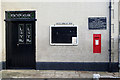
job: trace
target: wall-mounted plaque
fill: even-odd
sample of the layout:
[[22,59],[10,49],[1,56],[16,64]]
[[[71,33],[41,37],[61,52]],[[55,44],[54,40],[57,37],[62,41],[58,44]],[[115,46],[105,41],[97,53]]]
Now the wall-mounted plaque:
[[92,17],[88,18],[88,26],[90,30],[94,30],[107,29],[107,21],[106,17]]

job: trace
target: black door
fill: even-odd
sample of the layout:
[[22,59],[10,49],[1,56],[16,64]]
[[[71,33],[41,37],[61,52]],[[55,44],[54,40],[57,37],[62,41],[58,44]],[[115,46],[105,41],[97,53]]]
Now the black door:
[[35,21],[25,20],[27,21],[22,20],[24,21],[20,20],[21,21],[17,20],[19,21],[15,20],[17,21],[6,21],[6,68],[9,69],[35,69],[35,64],[36,66],[35,61]]

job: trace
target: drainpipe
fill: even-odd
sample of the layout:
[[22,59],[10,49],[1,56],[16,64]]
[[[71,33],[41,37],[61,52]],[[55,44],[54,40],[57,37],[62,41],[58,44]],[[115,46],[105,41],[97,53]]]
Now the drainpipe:
[[109,5],[109,72],[111,72],[111,0],[110,0]]
[[[120,34],[119,34],[119,45],[118,46],[119,46],[119,57],[118,57],[118,66],[120,70]],[[120,23],[119,23],[120,24]],[[119,26],[120,26],[120,25]],[[120,28],[120,27],[119,28]]]

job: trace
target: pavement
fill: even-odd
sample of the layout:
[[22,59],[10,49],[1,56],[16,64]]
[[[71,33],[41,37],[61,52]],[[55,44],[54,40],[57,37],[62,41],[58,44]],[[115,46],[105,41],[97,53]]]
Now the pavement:
[[1,73],[1,77],[4,78],[93,78],[93,74],[98,74],[103,77],[105,76],[106,77],[120,77],[120,73],[118,72],[113,73],[105,72],[100,72],[86,71],[70,71],[66,70],[68,71],[64,70],[2,70]]

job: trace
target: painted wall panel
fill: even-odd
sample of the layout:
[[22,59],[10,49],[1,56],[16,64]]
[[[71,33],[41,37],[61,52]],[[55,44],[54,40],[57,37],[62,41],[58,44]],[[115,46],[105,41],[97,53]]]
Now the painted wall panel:
[[[89,30],[88,27],[88,18],[91,17],[106,17],[107,19],[107,25],[109,20],[108,16],[109,8],[108,9],[109,3],[107,2],[84,2],[40,2],[34,3],[36,2],[30,3],[29,1],[29,4],[25,2],[20,2],[22,3],[16,2],[14,3],[4,2],[2,4],[2,12],[3,18],[2,16],[3,35],[4,47],[2,48],[5,49],[5,21],[4,23],[5,15],[5,11],[30,10],[36,10],[37,21],[36,24],[36,61],[39,62],[108,62],[108,57],[109,59],[108,53],[108,49],[109,29],[108,24],[106,30]],[[76,25],[78,25],[78,45],[76,46],[51,46],[49,42],[49,26],[57,23],[59,22],[70,22]],[[93,54],[93,46],[92,48],[93,42],[93,34],[101,34],[101,54]],[[4,54],[5,54],[5,50],[4,49]],[[5,61],[5,56],[4,57],[3,61],[4,59]]]

